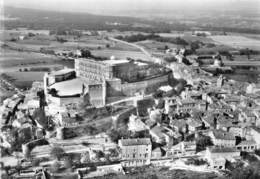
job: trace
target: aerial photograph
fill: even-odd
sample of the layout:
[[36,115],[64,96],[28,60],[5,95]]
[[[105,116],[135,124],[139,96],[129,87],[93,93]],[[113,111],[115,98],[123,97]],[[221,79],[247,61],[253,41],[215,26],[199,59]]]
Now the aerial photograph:
[[0,0],[0,179],[260,179],[260,0]]

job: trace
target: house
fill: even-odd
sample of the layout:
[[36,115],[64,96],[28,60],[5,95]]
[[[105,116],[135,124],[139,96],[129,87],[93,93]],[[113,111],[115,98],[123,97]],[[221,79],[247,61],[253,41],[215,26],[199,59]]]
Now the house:
[[222,158],[220,157],[227,159],[225,160],[232,161],[234,159],[238,159],[240,158],[240,154],[241,152],[234,147],[218,147],[214,146],[212,147],[207,147],[205,155],[206,160],[207,159],[211,157],[214,158]]
[[241,141],[237,146],[236,144],[236,149],[242,151],[250,152],[254,152],[257,148],[257,143],[253,140],[244,140],[246,141]]
[[209,157],[207,160],[211,168],[216,169],[221,169],[219,170],[224,169],[225,169],[226,163],[226,159],[222,157],[218,158]]
[[151,110],[153,109],[148,109],[149,116],[151,120],[157,122],[161,122],[162,118],[162,113],[159,109],[155,109]]
[[254,139],[256,141],[257,145],[257,149],[259,149],[260,147],[260,139],[259,141],[260,137],[260,128],[255,127],[251,127],[250,134],[253,140]]
[[170,114],[175,111],[177,107],[176,98],[174,97],[168,98],[170,97],[166,98],[165,99],[165,114]]
[[170,126],[176,131],[182,133],[186,133],[188,129],[186,128],[188,128],[186,122],[186,120],[182,119],[177,120],[179,119],[177,119],[173,120],[173,118],[170,122]]
[[172,87],[168,85],[164,86],[162,86],[158,89],[161,91],[162,91],[165,96],[167,96],[173,93],[173,89],[174,91],[173,87]]
[[186,99],[182,100],[178,100],[177,103],[178,101],[177,110],[179,112],[189,112],[196,108],[196,104],[197,102],[195,100],[191,99]]
[[167,149],[166,150],[166,156],[169,157],[175,157],[186,156],[195,155],[196,151],[196,143],[195,141],[191,141],[187,142],[188,141],[183,141]]
[[158,148],[153,149],[151,155],[151,159],[159,159],[163,156],[162,149],[160,147],[156,147]]
[[229,134],[230,132],[233,136],[244,137],[245,137],[245,128],[242,126],[238,126],[234,125],[229,128]]
[[201,119],[203,123],[203,125],[207,128],[209,128],[214,129],[215,125],[214,120],[214,116],[211,114],[206,114],[206,115],[201,117]]
[[171,145],[175,141],[181,141],[182,139],[182,135],[176,131],[173,130],[165,126],[162,126],[158,125],[154,127],[150,130],[150,134],[151,136],[153,141],[157,143]]
[[88,172],[82,176],[80,177],[86,178],[101,177],[105,175],[114,174],[122,174],[124,175],[125,173],[123,169],[121,164],[110,164],[112,165],[107,165],[97,166],[95,171],[92,171]]
[[189,132],[194,132],[202,129],[202,122],[200,120],[192,119],[194,118],[189,118],[186,123],[187,123]]
[[121,150],[121,163],[123,167],[133,167],[138,166],[149,165],[150,163],[151,156],[152,144],[150,138],[137,138],[133,139],[120,139],[118,143],[119,146]]
[[239,114],[238,118],[240,122],[247,123],[255,125],[256,123],[257,118],[254,113],[248,110],[244,110],[246,111],[241,111]]
[[129,118],[128,129],[129,131],[133,132],[137,132],[144,131],[148,129],[148,125],[147,127],[146,124],[141,121],[141,119],[136,116],[132,114]]
[[95,170],[99,173],[103,173],[101,174],[106,175],[112,173],[120,173],[124,174],[124,171],[121,165],[122,164],[111,164],[113,165],[109,165],[97,166],[97,170]]
[[228,147],[235,147],[236,141],[235,135],[234,137],[231,133],[230,133],[226,131],[215,129],[217,130],[213,130],[209,132],[209,136],[211,137],[212,141],[215,146]]

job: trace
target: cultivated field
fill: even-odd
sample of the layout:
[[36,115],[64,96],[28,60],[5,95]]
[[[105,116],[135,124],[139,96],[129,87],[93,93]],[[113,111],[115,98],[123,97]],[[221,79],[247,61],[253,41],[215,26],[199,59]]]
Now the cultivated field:
[[169,48],[178,48],[178,45],[170,43],[163,42],[159,42],[151,40],[144,40],[146,41],[141,41],[136,43],[136,44],[141,46],[150,51],[155,52],[164,52],[165,50],[166,45]]
[[255,50],[259,50],[260,48],[260,40],[258,40],[241,36],[231,36],[233,35],[223,36],[218,35],[216,36],[211,36],[212,39],[217,42],[221,44],[223,44],[236,48],[249,48]]

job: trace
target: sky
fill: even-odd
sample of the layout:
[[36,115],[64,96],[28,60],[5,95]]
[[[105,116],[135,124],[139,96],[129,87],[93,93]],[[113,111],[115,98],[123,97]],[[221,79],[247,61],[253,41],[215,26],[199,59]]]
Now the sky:
[[157,10],[163,10],[188,9],[190,8],[195,9],[202,9],[231,8],[235,6],[239,6],[241,8],[246,7],[253,8],[260,11],[260,0],[3,0],[5,6],[10,6],[31,8],[40,9],[60,11],[81,12],[87,12],[101,14],[125,13],[133,11],[148,11],[151,13]]

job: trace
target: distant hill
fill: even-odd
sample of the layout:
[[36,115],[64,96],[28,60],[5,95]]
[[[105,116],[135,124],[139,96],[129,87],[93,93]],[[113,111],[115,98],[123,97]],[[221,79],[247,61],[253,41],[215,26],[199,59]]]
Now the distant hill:
[[[59,28],[59,27],[70,28],[89,30],[110,30],[114,29],[123,30],[151,30],[151,26],[156,31],[160,31],[164,29],[169,31],[169,26],[165,23],[159,22],[155,22],[147,20],[137,18],[117,16],[111,16],[97,15],[86,13],[57,12],[53,11],[41,10],[29,9],[25,8],[5,7],[4,16],[8,19],[17,19],[15,20],[4,20],[5,28],[9,29],[21,27],[24,27],[32,29],[48,29],[53,30]],[[139,27],[134,26],[134,24],[144,24],[147,26]]]

